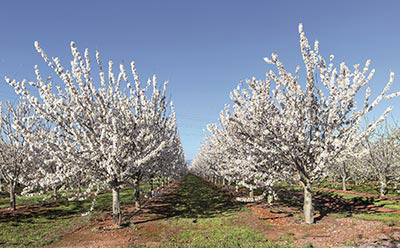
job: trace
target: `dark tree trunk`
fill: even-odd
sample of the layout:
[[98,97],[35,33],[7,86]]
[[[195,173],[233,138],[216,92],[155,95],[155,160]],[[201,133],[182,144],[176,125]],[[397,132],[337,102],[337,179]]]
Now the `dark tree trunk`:
[[10,201],[10,210],[15,211],[16,209],[16,201],[15,188],[15,184],[11,183],[10,183],[9,187]]
[[80,181],[78,183],[78,194],[81,195],[82,191],[82,187]]
[[141,208],[140,197],[140,185],[138,180],[136,183],[135,181],[134,189],[135,193],[134,191],[135,195],[134,195],[135,197],[135,206],[138,210],[139,209]]
[[153,197],[154,195],[154,182],[152,178],[151,178],[149,182],[150,184],[150,197]]
[[381,178],[380,181],[380,196],[385,196],[387,193],[387,179],[385,178]]

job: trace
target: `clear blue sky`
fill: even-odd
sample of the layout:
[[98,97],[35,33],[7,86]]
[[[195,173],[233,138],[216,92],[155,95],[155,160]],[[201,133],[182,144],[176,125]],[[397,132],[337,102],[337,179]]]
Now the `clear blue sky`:
[[[321,53],[327,56],[333,52],[339,62],[343,60],[348,64],[363,63],[369,58],[377,72],[371,83],[373,94],[377,94],[388,80],[390,71],[394,71],[396,76],[395,89],[400,90],[400,1],[205,1],[153,1],[81,1],[69,0],[65,1],[2,1],[0,19],[1,42],[0,51],[0,77],[5,75],[19,79],[34,79],[33,65],[38,63],[41,68],[47,67],[33,48],[33,41],[38,40],[50,56],[59,56],[65,64],[71,58],[69,44],[71,40],[75,41],[80,49],[100,50],[104,59],[113,59],[115,63],[135,60],[142,80],[146,79],[155,73],[161,81],[170,80],[169,90],[175,103],[179,128],[187,158],[192,160],[204,136],[203,131],[207,123],[217,121],[218,115],[225,103],[229,103],[228,93],[242,80],[254,76],[262,78],[270,68],[262,58],[276,51],[289,69],[301,64],[297,28],[298,23],[302,22],[309,40],[319,39]],[[0,100],[15,100],[16,96],[11,88],[1,78],[0,85]],[[381,105],[378,114],[388,104],[394,104],[397,100]],[[400,111],[397,104],[394,115]]]

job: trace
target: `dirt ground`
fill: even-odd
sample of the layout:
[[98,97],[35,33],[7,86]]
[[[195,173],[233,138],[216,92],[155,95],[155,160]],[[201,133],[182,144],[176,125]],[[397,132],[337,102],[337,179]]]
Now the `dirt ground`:
[[400,227],[391,227],[381,222],[373,221],[368,221],[349,217],[345,218],[337,218],[327,215],[313,225],[306,225],[301,223],[295,216],[301,213],[293,209],[280,206],[268,206],[259,204],[251,207],[251,213],[245,213],[244,224],[256,226],[258,221],[267,221],[271,225],[258,231],[264,234],[267,238],[275,240],[290,238],[294,241],[294,246],[303,246],[309,244],[319,247],[340,247],[357,245],[365,243],[375,243],[383,245],[383,242],[395,240],[400,238],[399,233]]
[[[356,202],[327,195],[316,195],[315,199],[316,209],[316,224],[306,225],[301,222],[301,193],[295,193],[289,192],[279,192],[280,201],[271,205],[264,203],[252,203],[243,205],[249,211],[237,211],[237,220],[236,225],[249,227],[269,239],[279,244],[284,244],[288,243],[293,246],[298,247],[311,244],[315,247],[399,247],[400,233],[400,226],[390,226],[380,221],[370,221],[349,217],[335,217],[330,214],[349,210],[359,213],[374,213],[382,211],[388,211],[388,209],[374,207],[372,203],[366,202]],[[163,241],[167,240],[175,234],[181,231],[181,227],[174,225],[169,225],[162,221],[183,214],[176,209],[177,199],[177,193],[183,182],[170,184],[161,195],[147,202],[141,211],[137,211],[132,207],[127,207],[123,209],[126,225],[120,228],[113,225],[111,215],[106,213],[98,217],[93,221],[83,225],[65,236],[58,242],[52,244],[47,247],[125,247],[131,245],[162,246]],[[236,195],[233,188],[223,186],[217,187],[209,185],[216,191],[221,191],[232,197]]]
[[4,208],[0,209],[0,220],[4,219],[9,221],[13,220],[27,216],[32,216],[30,215],[38,214],[51,208],[52,207],[56,206],[58,204],[53,203],[49,203],[47,204],[33,204],[29,205],[17,206],[15,211],[9,211],[9,209],[8,208]]
[[141,210],[137,211],[133,206],[121,209],[124,214],[124,223],[130,223],[118,228],[112,222],[112,215],[105,213],[98,217],[94,221],[84,225],[80,228],[69,234],[63,237],[61,241],[50,245],[47,247],[125,247],[131,244],[137,244],[151,246],[161,245],[159,241],[148,238],[148,234],[155,233],[160,233],[169,232],[163,226],[158,224],[157,221],[168,217],[173,209],[173,200],[180,183],[173,183],[163,190],[162,189],[160,197],[155,197],[150,201],[146,202]]

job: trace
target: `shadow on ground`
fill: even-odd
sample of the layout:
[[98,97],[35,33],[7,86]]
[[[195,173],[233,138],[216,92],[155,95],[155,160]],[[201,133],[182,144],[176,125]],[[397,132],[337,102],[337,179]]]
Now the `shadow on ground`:
[[[352,214],[367,213],[378,213],[378,207],[374,205],[374,198],[370,197],[357,197],[350,199],[346,199],[331,192],[315,192],[313,200],[315,210],[319,212],[319,216],[314,220],[318,221],[327,215],[333,213],[346,213],[350,216]],[[303,194],[301,191],[285,188],[280,188],[278,191],[279,198],[281,202],[289,206],[298,208],[302,210],[303,204]]]
[[76,214],[80,213],[84,210],[83,203],[79,201],[69,202],[58,202],[39,204],[31,204],[22,206],[18,206],[16,211],[10,211],[7,209],[0,209],[0,222],[17,222],[34,223],[34,219],[41,218],[45,218],[49,221],[56,219],[63,218],[72,218],[76,216]]
[[232,201],[231,196],[227,193],[200,178],[193,175],[189,174],[172,189],[168,192],[163,194],[162,197],[152,200],[149,206],[137,213],[136,214],[144,213],[156,215],[157,217],[145,220],[137,221],[133,221],[136,224],[173,217],[190,218],[209,218],[239,210],[241,208],[241,204]]

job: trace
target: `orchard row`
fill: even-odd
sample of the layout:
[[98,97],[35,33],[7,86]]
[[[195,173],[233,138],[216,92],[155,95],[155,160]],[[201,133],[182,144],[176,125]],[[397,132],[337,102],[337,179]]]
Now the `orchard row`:
[[[341,177],[344,185],[350,177],[353,181],[372,180],[380,180],[382,194],[386,193],[386,187],[390,180],[398,179],[400,175],[400,133],[398,128],[388,125],[381,127],[393,107],[388,107],[374,123],[368,123],[365,118],[384,99],[398,97],[399,93],[388,94],[394,81],[394,73],[390,74],[389,80],[385,87],[377,97],[371,100],[371,89],[367,86],[376,71],[370,68],[370,60],[363,66],[355,65],[353,70],[343,63],[336,68],[333,55],[327,60],[320,55],[318,40],[312,47],[306,37],[301,23],[299,29],[301,54],[305,65],[305,71],[303,75],[298,66],[293,74],[287,71],[277,54],[273,53],[271,58],[265,58],[266,62],[275,66],[276,70],[267,71],[265,80],[252,79],[240,84],[230,95],[233,105],[227,105],[220,115],[219,123],[208,125],[208,134],[193,162],[192,172],[205,178],[220,179],[248,188],[251,192],[254,188],[263,188],[270,201],[274,194],[274,187],[277,183],[300,182],[304,189],[304,221],[309,224],[314,222],[313,193],[313,185],[329,177]],[[356,99],[360,99],[364,95],[361,104],[357,104]]]
[[19,104],[3,103],[0,124],[0,183],[8,185],[11,209],[15,209],[15,189],[17,185],[23,188],[23,193],[57,190],[77,189],[85,188],[88,192],[97,189],[112,189],[113,220],[117,224],[121,224],[120,188],[125,185],[132,185],[138,193],[140,183],[145,180],[149,182],[157,179],[176,178],[185,173],[186,164],[180,138],[177,130],[176,117],[173,104],[167,98],[167,82],[159,87],[155,76],[144,84],[140,82],[134,62],[130,64],[131,77],[121,63],[117,74],[111,59],[106,67],[101,63],[100,54],[96,52],[96,67],[92,70],[92,63],[87,48],[82,55],[72,41],[71,46],[72,58],[70,70],[65,69],[57,57],[49,58],[36,41],[35,48],[58,78],[57,83],[53,83],[53,77],[43,78],[38,66],[35,66],[36,80],[32,82],[12,80],[6,77],[7,83],[12,86],[20,97]]

